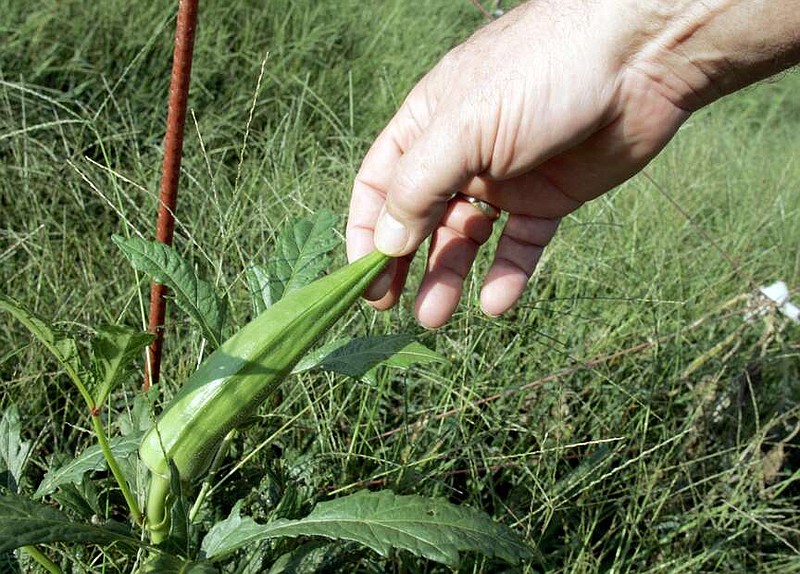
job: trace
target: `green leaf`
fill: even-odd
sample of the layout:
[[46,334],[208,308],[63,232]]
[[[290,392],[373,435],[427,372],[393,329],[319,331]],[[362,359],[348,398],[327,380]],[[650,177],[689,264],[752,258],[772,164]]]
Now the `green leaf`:
[[532,550],[511,530],[495,522],[486,513],[466,507],[454,505],[445,500],[414,495],[396,495],[389,491],[362,491],[331,501],[318,504],[308,517],[298,520],[280,519],[263,526],[249,518],[240,516],[240,505],[236,504],[229,518],[213,526],[201,544],[208,559],[221,557],[242,547],[261,540],[278,537],[317,536],[358,542],[385,556],[393,548],[407,550],[417,555],[453,566],[457,566],[460,552],[473,551],[514,564],[532,556]]
[[169,534],[167,539],[161,546],[180,555],[187,555],[189,551],[190,524],[188,503],[183,491],[183,485],[174,462],[170,460],[170,492],[168,513],[169,517]]
[[77,343],[75,339],[67,335],[56,332],[58,338],[55,340],[54,345],[58,352],[57,358],[60,357],[59,362],[72,379],[72,372],[76,373],[75,377],[83,383],[89,380],[88,373],[88,369],[84,366],[79,353]]
[[268,574],[310,574],[320,572],[342,572],[355,570],[352,568],[344,568],[350,563],[356,560],[363,551],[363,547],[350,543],[346,544],[315,540],[301,545],[293,550],[280,556],[271,566]]
[[[93,445],[85,450],[77,457],[57,469],[49,471],[43,479],[33,497],[37,499],[53,492],[61,485],[67,483],[80,484],[85,474],[89,472],[104,470],[106,466],[106,461],[99,445]],[[116,437],[108,441],[115,459],[120,459],[131,455],[138,449],[143,433],[139,432],[124,436]]]
[[94,515],[103,515],[103,505],[101,504],[98,486],[92,479],[85,476],[81,483],[77,485],[70,483],[61,484],[58,490],[52,494],[52,499],[59,504],[62,509],[70,509],[72,513],[80,518],[87,520],[91,520]]
[[125,239],[119,236],[112,236],[114,241],[136,269],[150,276],[154,281],[166,285],[171,291],[178,306],[192,318],[200,327],[204,336],[214,348],[219,347],[221,340],[221,333],[225,318],[225,300],[218,296],[212,284],[197,277],[192,265],[184,259],[172,248],[159,242],[133,238]]
[[295,368],[294,373],[303,372],[317,367],[333,372],[349,376],[375,384],[376,369],[380,367],[388,367],[404,370],[415,364],[438,362],[446,362],[445,358],[416,341],[409,335],[400,334],[398,335],[372,336],[334,341],[305,356]]
[[93,395],[96,404],[102,405],[115,386],[124,382],[126,378],[137,371],[133,362],[142,353],[143,349],[153,341],[155,335],[138,331],[129,327],[118,325],[108,325],[101,328],[92,340],[92,346],[96,377]]
[[276,302],[285,295],[312,282],[329,266],[329,252],[339,245],[340,241],[335,232],[338,219],[332,212],[323,210],[308,218],[299,219],[279,234],[275,253],[266,266],[271,302]]
[[261,266],[254,264],[250,264],[246,270],[245,273],[254,314],[258,315],[272,305],[271,284],[270,277],[267,271]]
[[143,570],[145,572],[156,572],[160,574],[219,574],[219,570],[212,564],[206,561],[192,561],[168,554],[161,553],[149,560]]
[[1,495],[0,500],[0,552],[10,551],[23,546],[58,542],[106,544],[116,542],[137,546],[142,544],[120,523],[108,523],[104,525],[97,525],[72,521],[62,512],[20,496],[14,495]]
[[140,431],[147,431],[152,425],[153,421],[154,403],[155,397],[159,394],[158,390],[152,388],[147,392],[137,391],[132,400],[132,404],[123,412],[118,414],[116,420],[120,430],[120,434],[126,435]]
[[21,441],[21,423],[18,408],[12,404],[6,409],[0,422],[0,486],[7,488],[10,492],[17,492],[24,467],[31,449],[30,443]]
[[65,370],[72,381],[81,393],[87,403],[91,404],[91,399],[82,375],[86,371],[83,367],[75,340],[64,334],[50,328],[45,321],[13,299],[4,295],[0,295],[0,310],[5,310],[11,314],[30,331],[32,335],[44,345],[56,359],[61,367]]

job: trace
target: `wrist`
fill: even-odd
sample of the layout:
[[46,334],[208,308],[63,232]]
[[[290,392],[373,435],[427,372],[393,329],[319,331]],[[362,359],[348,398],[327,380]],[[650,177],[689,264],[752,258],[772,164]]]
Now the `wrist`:
[[618,3],[617,17],[638,17],[636,37],[629,39],[626,66],[653,79],[666,96],[677,105],[688,110],[694,110],[750,84],[785,70],[800,61],[800,0],[662,0],[625,0]]

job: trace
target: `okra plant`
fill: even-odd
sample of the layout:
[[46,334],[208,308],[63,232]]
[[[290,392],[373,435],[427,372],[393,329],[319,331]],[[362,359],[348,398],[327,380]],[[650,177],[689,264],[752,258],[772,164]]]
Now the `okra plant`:
[[[57,360],[84,400],[98,444],[46,475],[32,494],[25,486],[25,462],[31,447],[20,439],[20,417],[16,409],[7,410],[0,426],[0,443],[17,446],[0,450],[0,468],[15,479],[0,489],[0,553],[21,552],[51,572],[63,571],[49,548],[54,544],[90,544],[129,550],[130,563],[147,572],[196,572],[241,571],[242,563],[258,561],[271,572],[296,572],[297,563],[318,554],[326,557],[317,564],[326,571],[343,567],[354,553],[336,553],[334,543],[313,542],[319,539],[337,540],[340,546],[357,543],[381,556],[396,548],[454,566],[464,550],[513,563],[531,557],[531,549],[510,530],[476,509],[456,506],[442,499],[380,491],[365,491],[321,502],[305,517],[276,517],[262,524],[242,514],[245,501],[238,501],[222,520],[210,525],[199,517],[198,508],[212,503],[206,496],[216,463],[225,455],[226,437],[245,425],[292,372],[318,366],[347,374],[372,372],[380,365],[409,366],[403,354],[413,354],[416,360],[437,360],[439,356],[404,336],[383,336],[332,342],[310,360],[305,355],[352,306],[389,260],[377,251],[324,277],[316,278],[328,264],[328,254],[337,244],[333,214],[324,212],[296,222],[277,241],[275,257],[264,267],[252,265],[245,273],[256,317],[225,340],[228,301],[209,283],[197,277],[191,264],[165,245],[137,239],[114,239],[135,268],[169,286],[178,305],[192,318],[213,350],[156,416],[140,416],[138,421],[152,424],[143,431],[129,428],[116,436],[109,435],[115,413],[106,408],[112,395],[131,380],[137,358],[152,338],[121,325],[99,329],[90,344],[90,360],[75,337],[56,330],[12,298],[0,297],[0,308],[19,320]],[[126,504],[130,521],[111,521],[112,511],[82,522],[58,494],[69,491],[74,498],[77,485],[103,481],[96,473],[108,468]],[[150,404],[139,397],[135,401],[140,412]],[[289,546],[277,542],[285,538],[301,540]],[[145,467],[150,479],[138,480]],[[86,504],[102,514],[100,504]]]

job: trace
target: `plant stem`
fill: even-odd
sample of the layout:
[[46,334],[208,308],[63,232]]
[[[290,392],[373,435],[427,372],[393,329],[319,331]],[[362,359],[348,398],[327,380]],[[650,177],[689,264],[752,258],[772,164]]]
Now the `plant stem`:
[[150,533],[150,539],[153,544],[157,544],[163,542],[167,537],[169,533],[170,523],[166,504],[170,489],[170,484],[169,479],[160,476],[154,473],[151,473],[146,509],[147,517],[147,528]]
[[132,516],[137,524],[142,524],[142,515],[137,502],[131,491],[124,475],[112,452],[101,421],[98,413],[93,412],[91,417],[94,430],[98,440],[98,443],[109,467],[119,486],[128,506]]
[[43,568],[52,574],[62,574],[60,567],[53,562],[39,550],[34,546],[30,545],[20,548],[24,551]]

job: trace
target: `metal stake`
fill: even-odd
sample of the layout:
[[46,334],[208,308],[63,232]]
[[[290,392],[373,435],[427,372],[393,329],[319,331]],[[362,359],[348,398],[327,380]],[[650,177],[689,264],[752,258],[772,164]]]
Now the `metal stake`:
[[[198,0],[179,0],[168,106],[167,126],[159,202],[156,236],[157,241],[171,246],[173,238],[183,142],[195,33],[197,22]],[[149,323],[149,331],[155,334],[156,338],[148,349],[145,368],[143,390],[147,390],[159,380],[163,338],[163,328],[166,311],[166,298],[167,289],[164,285],[153,282],[151,288]]]

